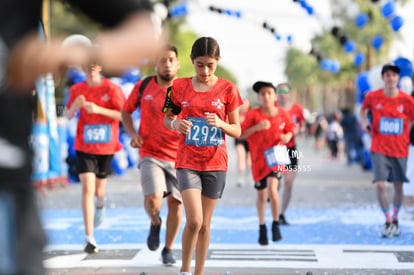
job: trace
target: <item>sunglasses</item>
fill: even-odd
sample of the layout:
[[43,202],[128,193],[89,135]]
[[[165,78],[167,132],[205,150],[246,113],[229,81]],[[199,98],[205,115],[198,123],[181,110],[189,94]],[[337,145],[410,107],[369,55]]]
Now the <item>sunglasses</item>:
[[283,93],[289,93],[290,91],[291,90],[287,87],[286,87],[282,89],[276,89],[276,93],[278,94]]

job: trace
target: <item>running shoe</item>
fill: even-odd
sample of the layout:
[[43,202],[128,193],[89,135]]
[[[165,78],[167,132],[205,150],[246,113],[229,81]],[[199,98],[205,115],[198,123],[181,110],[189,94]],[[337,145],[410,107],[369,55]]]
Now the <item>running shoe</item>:
[[86,246],[85,244],[84,252],[88,253],[89,254],[94,254],[99,252],[97,245],[94,241],[87,241]]
[[159,246],[160,241],[159,237],[162,220],[159,216],[160,222],[160,224],[158,225],[154,225],[151,223],[150,227],[150,231],[148,236],[147,239],[147,245],[150,250],[153,251],[157,250]]
[[391,225],[391,230],[392,236],[393,236],[397,237],[401,235],[400,228],[399,230],[398,220],[394,220]]
[[260,225],[259,233],[259,237],[258,241],[260,245],[268,245],[267,230],[265,223],[264,225]]
[[279,223],[274,221],[273,220],[272,227],[272,241],[274,242],[278,241],[282,239],[281,233],[279,227]]
[[393,235],[392,229],[392,225],[391,222],[387,221],[384,226],[384,228],[382,232],[382,237],[385,238],[391,238]]
[[176,263],[176,261],[173,254],[171,249],[167,249],[165,246],[161,253],[162,257],[162,261],[164,265],[172,265]]
[[284,215],[285,214],[280,214],[279,217],[279,224],[282,225],[290,225],[290,223],[288,223]]
[[105,208],[104,206],[100,208],[96,207],[95,209],[94,222],[94,226],[95,228],[99,227],[102,223],[105,217]]

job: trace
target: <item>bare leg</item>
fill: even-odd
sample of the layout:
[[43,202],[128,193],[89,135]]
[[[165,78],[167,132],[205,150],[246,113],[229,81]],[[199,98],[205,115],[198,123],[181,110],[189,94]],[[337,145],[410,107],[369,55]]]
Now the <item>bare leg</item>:
[[186,189],[181,193],[185,210],[186,218],[186,223],[182,235],[182,264],[180,272],[191,272],[191,263],[192,257],[196,244],[198,237],[198,235],[203,223],[203,212],[201,198],[201,190],[197,189]]
[[279,219],[279,199],[278,190],[279,180],[276,178],[272,177],[268,177],[267,179],[267,183],[268,187],[267,186],[268,195],[270,199],[270,204],[273,220],[274,221],[278,221]]
[[95,182],[96,178],[95,174],[91,172],[87,172],[79,174],[79,177],[82,184],[82,206],[84,222],[85,230],[85,234],[88,236],[93,236],[93,232],[94,212],[94,199],[96,184]]
[[152,225],[160,225],[160,220],[159,216],[162,204],[163,192],[157,192],[157,193],[146,195],[144,201],[145,211],[146,209],[147,214],[151,220]]
[[257,199],[256,204],[259,221],[260,226],[261,225],[265,224],[265,219],[266,205],[268,196],[267,189],[257,190]]
[[287,209],[291,199],[292,192],[294,180],[297,174],[297,171],[290,171],[285,174],[284,177],[284,183],[282,197],[282,202],[281,209],[280,213],[283,214],[285,213]]
[[182,219],[182,204],[171,195],[167,196],[168,212],[166,227],[166,240],[165,247],[168,249],[172,249],[174,243],[181,225]]
[[201,201],[202,199],[203,224],[199,232],[196,247],[196,257],[195,270],[194,275],[203,275],[205,263],[210,242],[210,233],[211,235],[210,229],[211,221],[214,210],[217,203],[217,199],[212,199],[202,196]]

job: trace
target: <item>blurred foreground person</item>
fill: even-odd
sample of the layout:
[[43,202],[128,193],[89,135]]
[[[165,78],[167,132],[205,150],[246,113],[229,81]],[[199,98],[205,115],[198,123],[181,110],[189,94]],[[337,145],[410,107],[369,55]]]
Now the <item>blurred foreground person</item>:
[[125,0],[121,2],[106,0],[77,1],[67,0],[93,19],[107,27],[113,27],[111,31],[101,33],[96,39],[100,49],[92,51],[84,46],[73,46],[65,49],[61,47],[62,39],[51,40],[46,44],[39,39],[37,34],[41,17],[42,0],[1,0],[0,5],[0,153],[0,214],[2,218],[0,224],[0,274],[44,274],[43,259],[43,249],[46,239],[39,220],[38,210],[31,181],[32,153],[29,143],[32,126],[32,114],[36,105],[32,95],[35,79],[40,75],[46,73],[56,73],[68,65],[85,65],[96,59],[109,71],[121,71],[128,66],[137,64],[145,58],[151,58],[158,46],[156,33],[151,15],[151,6],[149,1]]

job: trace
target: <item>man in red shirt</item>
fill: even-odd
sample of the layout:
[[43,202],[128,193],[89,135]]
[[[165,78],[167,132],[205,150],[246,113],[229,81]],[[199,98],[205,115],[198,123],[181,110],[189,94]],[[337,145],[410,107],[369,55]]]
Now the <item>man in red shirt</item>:
[[[107,176],[110,171],[113,155],[122,148],[119,138],[119,121],[121,117],[120,111],[125,101],[125,98],[121,88],[107,79],[101,77],[102,66],[96,64],[90,64],[88,68],[84,68],[87,73],[87,77],[86,81],[76,84],[71,87],[69,99],[67,105],[67,118],[71,120],[79,109],[79,117],[76,134],[74,147],[76,151],[76,165],[80,180],[82,184],[82,206],[84,219],[86,238],[86,245],[84,251],[88,253],[98,253],[98,248],[93,233],[93,228],[98,226],[102,223],[104,216],[104,201]],[[94,196],[97,200],[96,205],[96,209],[94,209]]]
[[[386,218],[384,229],[382,233],[382,237],[391,237],[400,235],[398,223],[398,213],[402,204],[403,194],[403,182],[408,182],[406,175],[406,171],[409,143],[409,126],[410,122],[414,121],[414,102],[413,98],[397,88],[400,75],[400,71],[399,67],[393,64],[387,64],[383,66],[381,73],[385,88],[369,92],[364,99],[360,113],[361,123],[364,130],[372,135],[371,151],[374,173],[374,183],[376,183],[378,200]],[[393,209],[391,213],[390,205],[385,186],[385,181],[393,182],[394,186]],[[370,120],[367,119],[368,111],[370,111]]]
[[[160,211],[163,197],[167,196],[168,212],[166,234],[166,244],[162,251],[162,260],[164,264],[169,265],[176,263],[172,253],[172,248],[180,227],[182,219],[181,195],[178,189],[178,185],[174,166],[177,153],[179,134],[162,126],[164,118],[163,106],[167,93],[167,88],[172,85],[177,76],[180,64],[177,58],[177,48],[168,44],[161,52],[156,61],[156,67],[157,75],[138,82],[133,89],[122,110],[122,122],[131,137],[131,147],[139,148],[140,158],[139,165],[142,187],[145,198],[144,206],[151,221],[150,231],[147,241],[148,248],[153,251],[159,248],[159,236],[161,225]],[[138,133],[134,128],[131,114],[138,108],[141,108],[141,118]],[[146,82],[144,90],[141,86]]]
[[295,136],[304,132],[305,128],[305,124],[304,109],[300,104],[292,102],[291,95],[291,89],[288,83],[281,83],[276,86],[277,100],[277,105],[287,111],[291,117],[294,123],[294,134],[290,141],[286,144],[291,164],[287,165],[288,171],[284,176],[284,183],[282,197],[282,202],[280,212],[279,223],[282,225],[289,225],[285,217],[285,213],[288,207],[292,194],[293,185],[298,169],[298,158],[300,157],[300,153],[296,146]]

